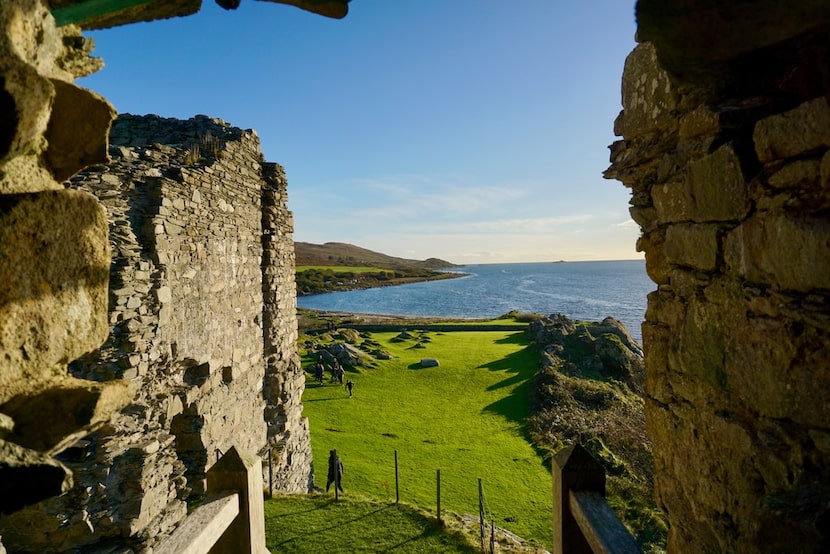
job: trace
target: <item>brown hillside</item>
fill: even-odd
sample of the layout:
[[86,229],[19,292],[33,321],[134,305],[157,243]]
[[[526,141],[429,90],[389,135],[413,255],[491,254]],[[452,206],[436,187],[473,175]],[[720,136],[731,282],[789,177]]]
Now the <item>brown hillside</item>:
[[330,242],[323,244],[316,244],[301,242],[294,242],[296,262],[296,266],[369,266],[387,269],[437,269],[455,267],[455,264],[435,258],[431,258],[422,261],[401,258],[390,256],[346,243]]

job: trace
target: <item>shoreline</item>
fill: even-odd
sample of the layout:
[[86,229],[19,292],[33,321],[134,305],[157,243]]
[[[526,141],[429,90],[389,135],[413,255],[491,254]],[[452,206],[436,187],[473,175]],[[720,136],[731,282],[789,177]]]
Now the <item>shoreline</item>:
[[[303,292],[298,289],[296,293],[297,297],[304,297],[337,292],[351,292],[359,290],[365,290],[373,288],[382,288],[422,282],[436,281],[464,277],[469,275],[468,273],[438,270],[434,270],[430,276],[409,276],[392,278],[387,281],[364,280],[359,276],[351,281],[348,285],[344,285],[342,281],[338,281],[333,283],[325,283],[326,290],[322,290],[313,292]],[[365,274],[364,278],[369,274]]]
[[530,321],[521,321],[521,317],[535,314],[508,313],[494,318],[452,318],[349,312],[320,310],[297,308],[298,331],[301,333],[314,334],[338,327],[349,328],[361,331],[402,330],[469,331],[508,330],[525,330]]

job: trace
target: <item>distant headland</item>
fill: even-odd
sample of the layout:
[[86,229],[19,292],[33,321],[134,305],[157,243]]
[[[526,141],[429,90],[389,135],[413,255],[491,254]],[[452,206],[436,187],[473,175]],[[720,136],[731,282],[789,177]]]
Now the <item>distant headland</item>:
[[354,290],[460,277],[462,273],[441,271],[462,266],[436,258],[429,258],[425,260],[414,260],[391,256],[346,243],[332,242],[317,244],[294,241],[297,292],[299,296],[329,292]]

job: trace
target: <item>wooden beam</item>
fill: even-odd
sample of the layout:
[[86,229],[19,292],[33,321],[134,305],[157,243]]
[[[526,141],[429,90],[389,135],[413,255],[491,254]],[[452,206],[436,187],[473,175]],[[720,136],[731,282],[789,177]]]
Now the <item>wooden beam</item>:
[[125,9],[150,3],[156,0],[85,0],[69,5],[53,9],[52,14],[58,26],[70,24],[81,24],[86,21],[99,18],[102,16],[118,12]]
[[215,554],[238,554],[243,552],[253,554],[268,554],[265,544],[264,507],[261,459],[257,456],[232,447],[206,472],[208,494],[214,494],[218,491],[230,490],[239,491],[239,515],[216,542],[211,552]]
[[222,495],[208,500],[188,515],[183,524],[179,526],[171,536],[154,549],[155,554],[207,554],[240,512],[239,494],[232,491]]
[[603,495],[592,491],[571,491],[569,501],[570,512],[577,523],[594,554],[640,554],[641,550],[627,529],[611,509]]

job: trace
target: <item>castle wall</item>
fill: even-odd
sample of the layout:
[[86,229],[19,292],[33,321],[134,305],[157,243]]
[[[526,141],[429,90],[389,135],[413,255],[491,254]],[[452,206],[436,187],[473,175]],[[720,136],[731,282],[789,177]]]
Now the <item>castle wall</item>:
[[[819,0],[791,4],[760,0],[751,5],[677,0],[639,0],[637,14],[640,45],[629,58],[623,78],[623,114],[615,127],[624,140],[613,146],[609,174],[632,188],[631,214],[644,230],[639,244],[657,288],[651,295],[643,334],[647,365],[648,425],[655,452],[655,477],[659,500],[671,519],[670,551],[827,551],[830,439],[828,425],[828,239],[828,80],[827,3]],[[249,352],[244,345],[236,359],[223,344],[204,363],[197,337],[175,337],[177,314],[161,311],[189,294],[170,285],[185,255],[172,249],[173,263],[153,257],[156,228],[143,228],[143,217],[162,220],[160,237],[179,246],[195,244],[178,239],[176,218],[191,216],[162,188],[185,181],[150,164],[136,189],[113,177],[99,198],[117,206],[120,190],[135,201],[109,228],[123,274],[109,286],[107,213],[89,193],[65,189],[62,182],[88,164],[105,162],[108,129],[114,110],[102,98],[71,83],[101,66],[87,57],[90,45],[75,28],[57,28],[43,0],[5,0],[0,3],[0,476],[0,533],[6,546],[23,538],[58,549],[100,538],[140,543],[152,533],[164,533],[184,515],[183,503],[228,426],[213,417],[211,399],[232,398],[243,380],[265,391],[266,434],[280,465],[303,457],[298,402],[274,402],[297,391],[295,357],[280,346],[291,342],[291,313],[280,333],[268,331],[267,293],[262,316],[265,363],[262,385],[255,367],[236,375]],[[95,370],[76,363],[75,371],[102,381],[75,380],[66,375],[66,365],[106,341]],[[290,304],[286,277],[266,277],[280,306]],[[280,170],[271,167],[264,181],[277,185],[274,201],[282,195]],[[288,264],[287,247],[276,241],[272,259]],[[142,152],[126,148],[116,163],[139,160]],[[107,330],[132,311],[136,313],[107,340]],[[75,485],[53,453],[76,469]],[[90,443],[66,447],[96,427]],[[233,252],[202,249],[201,254],[229,258]],[[213,286],[207,277],[194,286],[200,295]],[[67,490],[61,498],[22,507]],[[241,301],[240,313],[251,314],[247,299]],[[107,300],[117,316],[108,322]],[[170,375],[155,369],[169,362]],[[142,19],[129,13],[120,23]],[[189,356],[179,356],[180,341]]]
[[0,5],[0,515],[71,489],[73,476],[51,455],[106,421],[110,415],[125,406],[134,392],[129,382],[96,383],[69,378],[65,367],[70,361],[102,344],[108,329],[106,315],[109,256],[106,214],[93,195],[63,188],[62,181],[86,165],[106,160],[107,132],[115,110],[102,98],[73,84],[73,78],[93,72],[101,66],[87,56],[90,46],[77,28],[56,28],[45,3],[34,0],[4,0]]
[[[65,546],[110,540],[150,547],[186,516],[186,501],[203,494],[205,471],[231,446],[273,457],[274,487],[279,492],[307,492],[311,461],[307,422],[302,416],[301,396],[305,379],[297,356],[292,223],[286,203],[286,181],[280,166],[263,163],[257,135],[200,115],[188,121],[125,115],[116,120],[111,133],[111,163],[73,177],[72,188],[95,194],[107,210],[112,253],[108,316],[112,331],[104,346],[70,365],[75,377],[94,380],[122,379],[135,383],[137,392],[129,405],[105,428],[86,438],[83,448],[75,448],[59,456],[75,475],[76,485],[69,495],[27,508],[6,520],[5,542],[10,546],[40,551],[61,551]],[[15,537],[24,519],[39,520],[37,537]],[[67,512],[69,501],[85,510],[83,518]]]
[[755,79],[720,89],[722,80],[679,80],[664,69],[654,44],[644,41],[628,57],[623,78],[623,110],[614,127],[624,139],[612,146],[612,165],[607,173],[632,189],[631,215],[643,228],[637,247],[645,252],[648,273],[658,287],[649,296],[643,339],[646,357],[647,429],[655,449],[655,490],[670,523],[669,552],[819,552],[826,549],[830,472],[830,303],[830,105],[826,83],[782,92],[780,80],[756,71],[780,64],[803,79],[816,61],[816,42],[827,45],[824,37],[758,53],[745,67],[756,68]]

